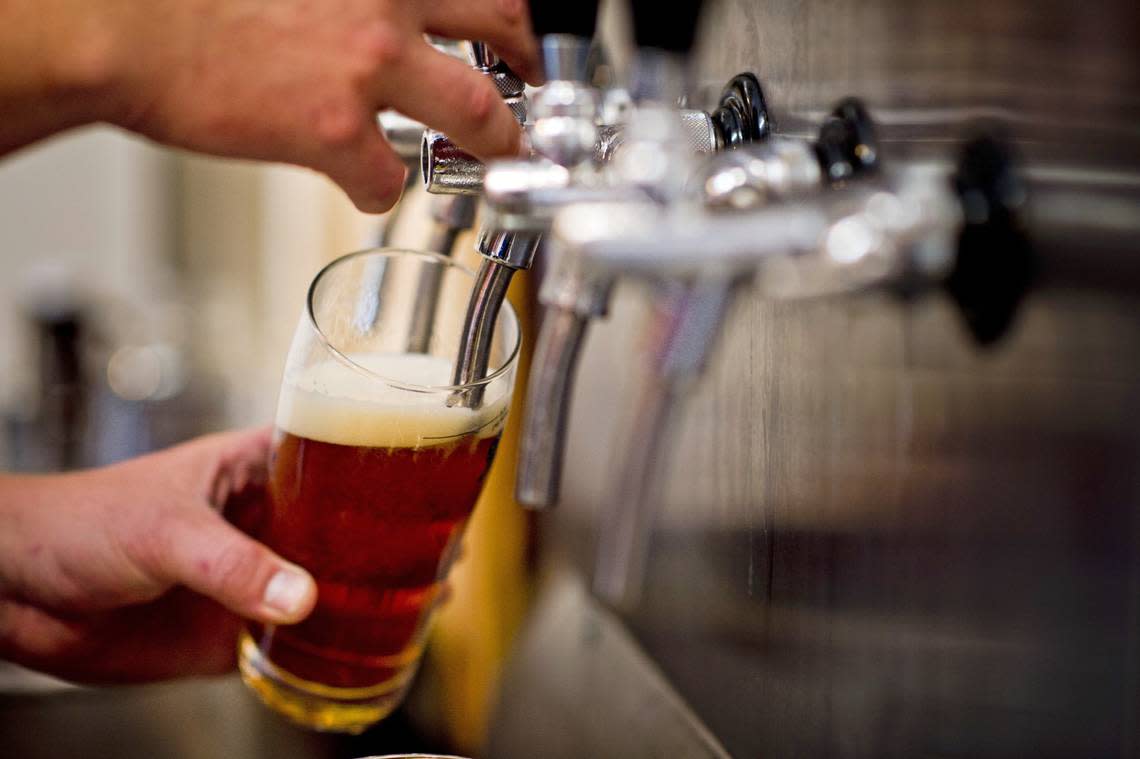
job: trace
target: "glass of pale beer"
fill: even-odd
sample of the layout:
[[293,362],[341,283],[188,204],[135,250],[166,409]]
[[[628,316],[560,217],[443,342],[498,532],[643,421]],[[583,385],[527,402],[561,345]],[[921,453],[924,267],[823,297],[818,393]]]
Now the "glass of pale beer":
[[[400,703],[418,666],[431,618],[467,522],[494,457],[510,403],[520,342],[519,322],[508,303],[501,308],[487,376],[470,385],[452,386],[452,372],[474,276],[445,256],[407,251],[375,250],[348,255],[327,266],[314,280],[288,356],[278,404],[267,500],[236,518],[239,526],[286,558],[310,571],[318,583],[318,601],[309,619],[292,626],[247,624],[239,645],[239,665],[244,680],[268,705],[302,725],[324,730],[358,732],[385,717]],[[475,390],[482,397],[479,404],[456,402]],[[426,308],[424,282],[433,283]]]

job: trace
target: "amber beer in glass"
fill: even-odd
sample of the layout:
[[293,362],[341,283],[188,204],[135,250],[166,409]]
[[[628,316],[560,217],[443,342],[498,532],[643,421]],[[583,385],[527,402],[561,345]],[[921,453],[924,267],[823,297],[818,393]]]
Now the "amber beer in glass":
[[[244,681],[269,705],[295,721],[316,729],[357,732],[383,718],[399,704],[416,670],[441,588],[494,456],[512,392],[519,341],[518,321],[507,304],[500,313],[489,374],[473,385],[451,386],[452,368],[473,276],[445,257],[425,253],[379,250],[352,254],[329,265],[315,279],[288,358],[277,411],[267,502],[237,519],[243,528],[287,559],[310,570],[318,585],[318,601],[309,619],[292,626],[248,625],[240,641],[239,664]],[[441,285],[437,304],[427,316],[428,342],[411,337],[423,334],[425,313],[416,285],[427,274]],[[478,409],[454,401],[477,384],[484,391]]]

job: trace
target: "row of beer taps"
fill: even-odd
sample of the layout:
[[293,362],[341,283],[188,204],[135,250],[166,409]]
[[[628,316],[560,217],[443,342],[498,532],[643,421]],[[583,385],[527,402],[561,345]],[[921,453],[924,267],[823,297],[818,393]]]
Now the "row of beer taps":
[[[531,2],[532,18],[540,41],[546,82],[532,91],[479,42],[470,46],[471,63],[491,78],[526,130],[531,154],[484,165],[436,132],[424,131],[417,155],[411,146],[419,126],[385,114],[384,128],[408,160],[418,160],[432,204],[436,251],[448,254],[460,233],[475,222],[477,198],[483,201],[477,248],[483,260],[468,308],[454,379],[457,386],[485,376],[496,320],[513,273],[530,268],[539,254],[547,259],[539,296],[544,312],[528,386],[517,482],[517,498],[530,508],[550,508],[558,502],[569,407],[578,358],[591,321],[605,317],[615,281],[639,280],[654,294],[650,383],[641,394],[627,458],[600,528],[594,590],[604,599],[619,606],[635,601],[646,564],[647,546],[677,411],[710,359],[730,306],[740,294],[783,299],[815,298],[886,288],[906,295],[957,280],[963,260],[976,267],[996,266],[1011,285],[997,298],[967,282],[956,295],[980,338],[999,333],[1033,271],[1016,213],[1023,199],[1007,152],[998,140],[983,138],[964,147],[957,170],[942,165],[885,165],[870,114],[858,99],[846,98],[824,120],[815,141],[776,136],[759,79],[749,72],[732,78],[713,112],[685,108],[692,74],[689,62],[702,3],[691,0],[662,7],[647,0],[631,1],[636,54],[624,99],[595,86],[591,73],[598,2]],[[439,282],[420,282],[423,327],[412,334],[428,335]],[[482,401],[478,389],[455,393],[450,402],[476,408]],[[612,124],[614,100],[628,102]]]

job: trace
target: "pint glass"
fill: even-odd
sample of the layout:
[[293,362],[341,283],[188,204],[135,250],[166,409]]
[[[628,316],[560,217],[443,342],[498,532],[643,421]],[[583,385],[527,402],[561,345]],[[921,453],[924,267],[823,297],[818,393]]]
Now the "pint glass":
[[[447,258],[428,253],[376,250],[349,255],[330,264],[315,278],[288,356],[279,400],[266,503],[237,519],[239,525],[285,558],[306,568],[318,582],[318,601],[309,619],[292,626],[248,624],[240,640],[239,665],[244,680],[265,703],[300,724],[323,730],[358,732],[389,714],[401,701],[419,662],[430,620],[463,530],[493,460],[510,401],[519,346],[519,324],[508,303],[500,312],[488,375],[472,385],[452,386],[452,369],[474,276]],[[440,295],[426,313],[419,281],[438,281]],[[481,385],[482,401],[477,409],[455,401],[460,394]]]

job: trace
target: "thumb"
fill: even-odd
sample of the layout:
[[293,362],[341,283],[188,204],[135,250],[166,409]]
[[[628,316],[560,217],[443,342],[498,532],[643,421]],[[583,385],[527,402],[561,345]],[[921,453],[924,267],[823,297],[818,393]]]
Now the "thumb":
[[212,510],[201,508],[180,511],[166,522],[163,555],[159,556],[157,570],[166,580],[183,585],[220,603],[239,616],[267,623],[286,624],[298,622],[310,613],[316,601],[317,589],[313,578],[302,568],[284,560],[269,549],[240,532]]

